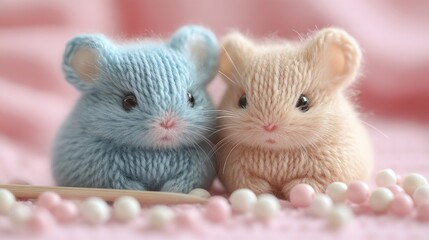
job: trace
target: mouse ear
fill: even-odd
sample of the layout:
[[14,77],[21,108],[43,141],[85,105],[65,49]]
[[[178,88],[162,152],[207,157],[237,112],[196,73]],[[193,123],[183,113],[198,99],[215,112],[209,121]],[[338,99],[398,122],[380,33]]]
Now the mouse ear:
[[184,54],[187,58],[191,60],[195,67],[197,80],[201,83],[206,84],[213,79],[217,72],[219,52],[217,39],[211,31],[205,28],[198,26],[186,26],[177,30],[173,35],[169,43],[170,47]]
[[[221,49],[220,64],[220,71],[222,75],[227,78],[232,79],[237,79],[241,74],[243,70],[244,66],[244,62],[253,54],[254,50],[254,46],[252,42],[244,36],[238,32],[232,32],[223,38],[222,43]],[[231,82],[230,80],[226,82]]]
[[100,34],[89,34],[87,35],[79,35],[70,40],[67,45],[63,57],[63,62],[62,66],[66,80],[80,91],[90,91],[94,89],[94,85],[100,70],[100,62],[102,59],[104,54],[112,43],[104,36]]
[[314,66],[321,66],[321,69],[317,69],[325,75],[321,79],[321,83],[327,87],[336,89],[340,87],[346,87],[355,81],[360,69],[362,56],[360,48],[356,40],[343,30],[334,28],[326,28],[315,33],[309,40],[306,45],[304,57]]

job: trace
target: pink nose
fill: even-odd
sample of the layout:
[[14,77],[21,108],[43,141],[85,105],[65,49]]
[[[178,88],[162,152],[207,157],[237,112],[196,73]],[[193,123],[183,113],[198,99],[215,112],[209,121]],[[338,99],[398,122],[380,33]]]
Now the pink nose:
[[278,127],[274,124],[266,124],[268,125],[263,125],[263,129],[268,132],[272,132],[276,130],[277,128]]
[[174,119],[170,118],[169,119],[165,119],[167,120],[161,122],[160,125],[162,128],[169,129],[173,127],[174,127],[175,123]]

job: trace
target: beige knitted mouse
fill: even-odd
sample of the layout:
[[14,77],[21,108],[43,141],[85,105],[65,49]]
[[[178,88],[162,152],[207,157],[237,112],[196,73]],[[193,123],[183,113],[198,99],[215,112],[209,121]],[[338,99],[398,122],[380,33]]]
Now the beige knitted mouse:
[[271,193],[287,198],[292,187],[299,183],[308,183],[319,192],[324,192],[328,184],[337,181],[348,182],[367,179],[373,166],[373,160],[371,144],[361,120],[346,90],[356,79],[359,73],[361,62],[361,51],[356,41],[342,29],[328,28],[316,32],[300,42],[273,40],[257,43],[250,40],[239,33],[231,33],[224,38],[220,67],[220,71],[229,85],[220,106],[218,125],[219,125],[217,152],[220,179],[229,192],[239,188],[248,188],[257,193]]

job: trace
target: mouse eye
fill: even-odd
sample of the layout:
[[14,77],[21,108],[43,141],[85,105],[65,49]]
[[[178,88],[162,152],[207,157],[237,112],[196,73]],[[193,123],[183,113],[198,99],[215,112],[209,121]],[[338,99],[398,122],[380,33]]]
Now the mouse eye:
[[132,110],[134,107],[138,105],[136,97],[133,93],[127,93],[122,100],[122,106],[124,110],[128,112]]
[[192,94],[188,92],[187,95],[188,102],[191,108],[193,108],[195,104],[195,100]]
[[239,99],[239,100],[238,104],[240,108],[246,108],[247,104],[247,100],[246,95],[242,95]]
[[309,103],[308,99],[305,95],[301,94],[296,104],[296,109],[297,107],[300,111],[304,112],[307,112],[309,109]]

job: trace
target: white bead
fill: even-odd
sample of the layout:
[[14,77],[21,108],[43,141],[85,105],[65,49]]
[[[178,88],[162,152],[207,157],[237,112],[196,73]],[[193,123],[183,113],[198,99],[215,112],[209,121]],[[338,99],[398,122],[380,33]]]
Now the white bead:
[[109,207],[106,202],[102,199],[97,197],[93,197],[86,199],[80,206],[80,211],[83,218],[88,221],[94,224],[101,224],[106,223],[110,216],[110,211]]
[[169,207],[160,205],[158,206],[152,207],[149,211],[147,216],[148,218],[148,226],[152,228],[160,229],[164,228],[167,224],[173,220],[174,216],[173,212]]
[[334,202],[345,202],[346,200],[346,196],[347,186],[345,183],[341,182],[334,182],[327,186],[326,193],[333,201]]
[[239,189],[235,191],[234,191],[229,198],[230,204],[231,202],[231,207],[234,211],[242,213],[251,211],[257,201],[257,197],[256,196],[251,190],[247,189]]
[[382,170],[376,174],[375,179],[376,185],[379,187],[386,187],[394,185],[397,183],[397,176],[395,172],[391,169],[386,169]]
[[209,197],[210,199],[211,195],[207,190],[200,188],[196,188],[189,192],[190,195],[192,195],[208,199]]
[[270,194],[263,194],[259,196],[258,196],[256,204],[254,206],[253,212],[255,217],[258,219],[263,220],[268,220],[274,217],[280,213],[281,207],[278,199],[274,196]]
[[5,189],[0,189],[0,214],[7,214],[11,209],[15,203],[16,202],[16,198],[15,197],[9,190]]
[[341,205],[337,206],[336,206],[328,213],[327,218],[328,225],[333,228],[339,228],[344,226],[347,224],[353,219],[354,215],[351,209],[348,207]]
[[428,183],[426,179],[426,178],[421,175],[416,173],[412,173],[404,177],[402,181],[402,186],[406,193],[407,193],[410,195],[412,195],[417,188],[423,185],[427,185]]
[[369,204],[372,210],[377,213],[382,213],[387,211],[394,198],[394,194],[388,189],[384,187],[380,187],[371,193],[369,200]]
[[419,187],[414,191],[414,192],[412,196],[414,201],[417,207],[425,203],[429,203],[429,185],[424,185]]
[[333,202],[331,198],[328,196],[324,194],[318,194],[313,201],[309,208],[310,213],[316,216],[321,217],[327,216],[330,211],[331,211],[333,206]]
[[9,217],[12,223],[16,226],[23,226],[31,216],[32,213],[30,207],[26,205],[22,204],[19,204],[14,207],[13,207],[9,213]]
[[141,211],[140,204],[134,197],[128,196],[122,196],[118,198],[114,202],[113,206],[113,210],[116,217],[121,220],[126,221],[132,220],[136,218],[140,213]]

